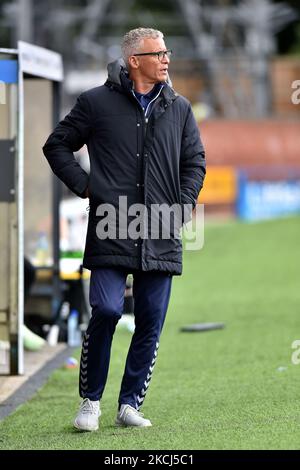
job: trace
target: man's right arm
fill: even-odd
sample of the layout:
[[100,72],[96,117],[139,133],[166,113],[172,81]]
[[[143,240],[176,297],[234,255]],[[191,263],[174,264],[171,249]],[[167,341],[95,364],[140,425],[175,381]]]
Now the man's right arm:
[[88,140],[91,129],[91,116],[88,103],[83,94],[79,96],[75,105],[68,115],[58,124],[48,138],[43,148],[43,152],[49,163],[51,168],[58,178],[62,180],[70,190],[80,197],[84,198],[88,196],[88,186],[89,176],[81,167],[75,159],[73,152],[78,151]]

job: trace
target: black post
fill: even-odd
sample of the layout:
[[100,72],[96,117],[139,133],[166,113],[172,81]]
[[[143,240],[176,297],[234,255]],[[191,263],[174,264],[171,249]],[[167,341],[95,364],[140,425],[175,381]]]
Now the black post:
[[[53,237],[53,287],[52,310],[52,318],[56,319],[57,317],[59,306],[61,302],[61,287],[59,263],[60,255],[60,219],[59,208],[62,192],[61,181],[53,174],[52,185],[52,201],[53,223],[52,231]],[[53,129],[57,124],[60,117],[60,104],[61,86],[60,82],[52,81],[52,91],[53,95],[52,100],[52,115]]]

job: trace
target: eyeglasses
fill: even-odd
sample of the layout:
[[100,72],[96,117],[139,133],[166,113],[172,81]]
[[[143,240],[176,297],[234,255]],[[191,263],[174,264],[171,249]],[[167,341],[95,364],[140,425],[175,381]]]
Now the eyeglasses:
[[161,61],[167,56],[169,59],[172,53],[172,50],[166,50],[164,51],[152,52],[142,53],[132,54],[135,56],[157,56],[158,60]]

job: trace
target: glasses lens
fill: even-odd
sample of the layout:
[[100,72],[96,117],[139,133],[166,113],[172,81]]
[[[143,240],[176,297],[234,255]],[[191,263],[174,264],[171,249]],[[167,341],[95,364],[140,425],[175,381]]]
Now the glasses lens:
[[164,59],[166,57],[170,58],[170,57],[172,53],[172,51],[170,50],[166,50],[168,51],[160,51],[158,55],[158,57],[160,61]]

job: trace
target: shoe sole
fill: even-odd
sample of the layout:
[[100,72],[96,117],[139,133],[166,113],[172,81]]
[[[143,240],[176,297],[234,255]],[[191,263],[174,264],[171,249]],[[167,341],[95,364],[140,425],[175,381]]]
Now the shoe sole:
[[116,420],[115,423],[116,426],[119,427],[130,427],[135,428],[146,427],[150,427],[152,426],[151,422],[150,424],[143,425],[143,424],[138,425],[134,425],[126,424],[121,421]]
[[97,426],[93,428],[90,427],[90,428],[83,427],[78,425],[76,421],[75,420],[73,424],[75,428],[81,431],[85,431],[89,432],[96,431],[99,429],[99,426]]

